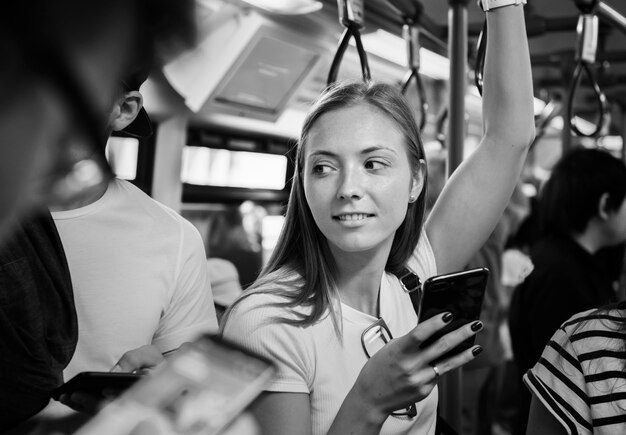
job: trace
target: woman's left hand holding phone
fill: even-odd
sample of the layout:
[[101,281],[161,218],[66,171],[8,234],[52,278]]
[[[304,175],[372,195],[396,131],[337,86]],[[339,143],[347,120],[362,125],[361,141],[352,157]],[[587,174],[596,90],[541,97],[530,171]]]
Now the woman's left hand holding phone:
[[[344,401],[329,433],[339,433],[348,428],[354,429],[355,419],[360,419],[362,426],[357,433],[378,433],[384,422],[392,412],[403,409],[411,404],[421,401],[431,394],[440,376],[467,363],[479,353],[480,346],[475,346],[442,361],[437,360],[443,355],[479,331],[482,326],[479,322],[465,325],[445,335],[428,347],[421,349],[420,345],[432,335],[453,320],[449,313],[443,313],[421,323],[407,334],[391,341],[368,360],[359,375],[353,387]],[[436,368],[432,368],[434,361],[438,361]]]

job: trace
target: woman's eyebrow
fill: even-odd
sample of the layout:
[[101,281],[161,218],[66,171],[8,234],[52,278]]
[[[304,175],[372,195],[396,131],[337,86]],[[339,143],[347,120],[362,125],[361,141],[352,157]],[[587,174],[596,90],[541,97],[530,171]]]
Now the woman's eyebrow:
[[307,158],[315,157],[320,156],[337,157],[338,154],[327,150],[315,150],[317,151],[313,151],[307,155]]
[[381,146],[375,146],[369,147],[361,151],[361,154],[367,154],[379,151],[388,151],[392,153],[397,155],[397,152],[393,149],[392,148],[380,145]]
[[[395,150],[389,147],[383,146],[371,146],[360,151],[360,154],[364,155],[380,151],[387,151],[397,155],[397,153]],[[312,152],[306,157],[308,158],[316,156],[321,156],[336,157],[339,155],[334,152],[326,150],[317,150]]]

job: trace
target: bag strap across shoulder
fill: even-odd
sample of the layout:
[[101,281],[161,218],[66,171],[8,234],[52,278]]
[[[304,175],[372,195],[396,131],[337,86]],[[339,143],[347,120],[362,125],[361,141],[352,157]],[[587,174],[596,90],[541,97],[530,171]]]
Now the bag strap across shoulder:
[[409,294],[414,309],[419,320],[421,309],[421,303],[423,295],[422,283],[418,275],[405,267],[401,272],[396,275],[399,280],[404,291]]

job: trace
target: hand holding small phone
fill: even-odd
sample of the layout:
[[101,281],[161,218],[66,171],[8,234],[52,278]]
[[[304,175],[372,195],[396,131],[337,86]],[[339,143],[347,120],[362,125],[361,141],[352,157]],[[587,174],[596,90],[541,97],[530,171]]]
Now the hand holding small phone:
[[[489,274],[489,270],[485,268],[478,268],[470,270],[435,276],[426,280],[423,285],[423,295],[418,324],[436,315],[446,312],[452,313],[453,320],[422,343],[421,348],[426,348],[448,333],[464,325],[478,321],[480,316],[482,303]],[[474,346],[475,336],[472,336],[458,346],[441,356],[438,360],[443,360]]]
[[78,431],[77,435],[85,434],[94,435],[130,435],[142,423],[155,428],[151,433],[183,434],[198,434],[211,435],[219,433],[241,413],[261,392],[274,375],[276,368],[271,362],[232,343],[211,335],[206,335],[183,347],[164,363],[159,365],[150,375],[110,403],[89,422]]

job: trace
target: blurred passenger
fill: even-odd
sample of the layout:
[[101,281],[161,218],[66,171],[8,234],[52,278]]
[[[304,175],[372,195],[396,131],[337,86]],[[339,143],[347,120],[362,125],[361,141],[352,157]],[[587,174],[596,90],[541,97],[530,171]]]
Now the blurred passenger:
[[220,258],[208,258],[207,263],[212,291],[217,317],[219,322],[227,308],[240,296],[242,289],[237,270],[233,263],[227,260]]
[[[75,353],[63,374],[66,381],[82,371],[116,371],[125,372],[154,367],[164,360],[162,355],[174,351],[184,342],[194,339],[199,333],[218,330],[206,263],[206,257],[201,237],[195,227],[175,212],[154,200],[129,182],[115,178],[93,196],[83,196],[80,200],[52,212],[67,257],[72,280],[80,333]],[[113,99],[106,137],[114,130],[137,136],[151,135],[150,121],[142,106],[142,97],[138,89],[148,75],[146,70],[140,69],[125,79]],[[70,409],[52,401],[50,407],[44,411],[43,416],[68,413]],[[86,405],[67,397],[62,400],[80,411]],[[104,155],[104,142],[99,152]]]
[[221,258],[227,260],[236,266],[239,277],[239,282],[244,290],[255,281],[262,267],[262,251],[259,249],[255,250],[250,242],[248,234],[243,225],[243,217],[238,206],[228,206],[225,210],[218,213],[213,220],[209,229],[207,253],[210,258]]
[[[514,357],[521,376],[537,362],[546,344],[562,323],[575,313],[602,306],[616,300],[616,289],[614,283],[617,278],[614,266],[601,262],[597,256],[600,249],[623,243],[626,237],[626,167],[623,162],[601,150],[580,148],[572,151],[560,159],[540,193],[538,208],[540,238],[531,251],[531,257],[534,267],[533,271],[515,291],[512,302],[510,317],[510,328]],[[523,433],[530,396],[521,390],[522,398],[520,422],[516,427]],[[624,253],[622,249],[619,253],[622,262]]]
[[622,435],[626,430],[626,353],[626,301],[617,305],[578,313],[565,322],[554,334],[545,348],[539,361],[523,378],[532,394],[527,434],[555,435],[560,434],[583,434]]
[[0,433],[34,415],[47,405],[53,389],[59,386],[62,381],[62,371],[73,355],[78,337],[78,328],[70,275],[64,251],[51,215],[47,212],[31,217],[13,228],[10,236],[0,243],[0,328],[2,338],[0,344]]
[[[105,161],[98,157],[97,145],[101,140],[108,101],[130,60],[140,58],[149,62],[193,40],[192,1],[144,0],[61,0],[57,2],[34,0],[26,2],[5,2],[0,12],[0,137],[0,239],[4,236],[12,223],[16,223],[19,216],[34,207],[43,207],[53,201],[61,201],[107,182],[111,172]],[[80,161],[71,160],[66,152],[71,149],[80,150]]]
[[283,229],[273,254],[259,279],[232,305],[223,322],[223,335],[276,361],[279,375],[253,408],[265,433],[277,435],[320,434],[434,434],[436,425],[439,377],[475,358],[482,350],[478,345],[446,359],[440,357],[483,327],[479,321],[462,326],[422,349],[419,344],[453,320],[450,313],[443,313],[417,325],[417,315],[397,276],[407,268],[424,280],[433,275],[461,270],[492,231],[513,190],[533,134],[532,83],[522,6],[507,6],[487,12],[489,30],[484,99],[485,136],[477,150],[453,174],[423,226],[427,177],[425,156],[412,110],[395,86],[372,83],[348,83],[332,86],[320,97],[306,116],[297,150],[296,167]]
[[[30,218],[29,210],[71,197],[107,182],[110,172],[104,160],[96,157],[95,147],[101,141],[108,99],[126,67],[129,59],[160,57],[191,41],[193,32],[191,1],[143,0],[60,0],[54,2],[34,0],[26,2],[4,2],[0,14],[0,203],[0,272],[3,276],[0,288],[2,337],[0,365],[0,431],[35,413],[45,405],[51,388],[61,382],[61,369],[67,364],[76,344],[76,321],[66,267],[56,232],[49,216]],[[69,149],[80,149],[84,160],[77,162],[67,158]]]

